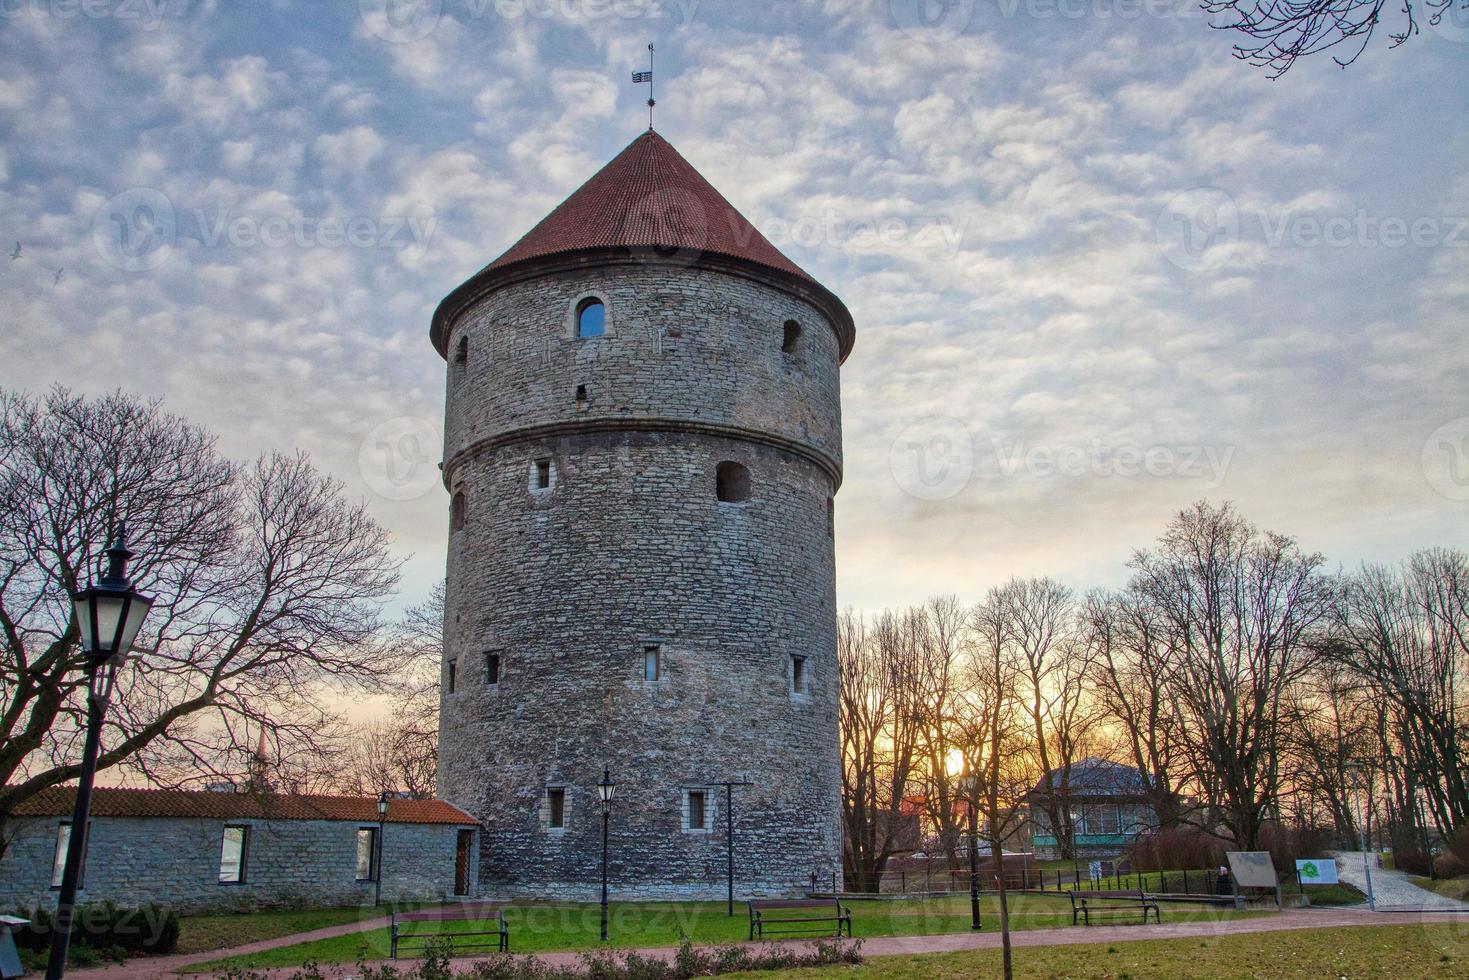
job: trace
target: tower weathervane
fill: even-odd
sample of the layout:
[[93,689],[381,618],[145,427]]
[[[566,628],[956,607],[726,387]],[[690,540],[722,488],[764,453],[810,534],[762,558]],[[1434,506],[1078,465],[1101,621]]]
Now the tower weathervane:
[[632,72],[632,82],[638,84],[646,82],[649,86],[649,97],[646,102],[649,109],[649,131],[653,131],[653,112],[656,102],[653,96],[653,70],[654,44],[648,43],[649,57],[649,70],[645,72]]

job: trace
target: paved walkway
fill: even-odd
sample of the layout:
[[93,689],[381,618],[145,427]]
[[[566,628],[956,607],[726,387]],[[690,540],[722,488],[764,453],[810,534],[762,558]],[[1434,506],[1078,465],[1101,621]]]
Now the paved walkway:
[[[1082,926],[1027,930],[1012,933],[1012,945],[1019,947],[1173,939],[1369,925],[1397,925],[1452,922],[1469,929],[1469,912],[1441,911],[1373,912],[1352,909],[1332,910],[1305,909],[1239,919],[1154,924],[1150,925]],[[386,919],[374,919],[207,953],[138,960],[102,968],[68,971],[71,980],[154,980],[195,963],[386,926]],[[923,936],[867,938],[863,944],[864,957],[999,948],[1000,938],[993,916],[986,916],[984,931]],[[579,952],[537,953],[537,958],[550,965],[577,965]],[[326,977],[348,978],[356,973],[354,964],[322,965]],[[677,950],[671,947],[637,949],[640,954],[671,961]],[[260,971],[272,980],[284,980],[299,970],[299,966]],[[455,959],[456,969],[464,970],[479,958]]]
[[[1378,910],[1453,911],[1469,911],[1469,905],[1424,889],[1412,883],[1406,874],[1378,866],[1374,857],[1368,856],[1373,862],[1371,873],[1374,893]],[[1366,877],[1362,852],[1336,852],[1338,878],[1366,893]]]

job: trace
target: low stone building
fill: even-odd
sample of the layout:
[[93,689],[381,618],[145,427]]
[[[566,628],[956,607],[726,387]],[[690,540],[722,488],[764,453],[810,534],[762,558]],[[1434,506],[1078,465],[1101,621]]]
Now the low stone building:
[[[116,788],[97,788],[93,796],[87,854],[78,901],[136,906],[154,902],[184,911],[244,909],[278,906],[337,906],[373,903],[380,874],[383,899],[445,899],[467,894],[476,872],[478,826],[471,816],[444,801],[392,799],[381,827],[375,798]],[[0,861],[0,908],[54,905],[59,888],[75,798],[73,787],[55,787],[27,800],[4,832],[11,838]]]

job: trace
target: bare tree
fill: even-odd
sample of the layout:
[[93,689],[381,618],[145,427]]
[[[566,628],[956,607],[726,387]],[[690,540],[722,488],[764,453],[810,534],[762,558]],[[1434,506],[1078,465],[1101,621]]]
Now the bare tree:
[[961,700],[960,726],[969,803],[982,818],[981,837],[986,841],[994,866],[1002,941],[1003,977],[1013,977],[1013,957],[1004,853],[1005,845],[1020,835],[1025,827],[1026,795],[1032,784],[1034,743],[1022,692],[1027,682],[1023,658],[1018,656],[1016,607],[1005,589],[996,589],[969,613],[966,643],[966,671],[969,681]]
[[1076,857],[1075,827],[1070,785],[1072,766],[1083,758],[1097,717],[1094,705],[1087,696],[1088,651],[1078,636],[1072,590],[1048,578],[1035,579],[1013,579],[994,593],[994,601],[1002,607],[1021,678],[1026,713],[1030,722],[1040,780],[1037,786],[1037,800],[1056,839],[1059,856],[1069,859]]
[[882,872],[902,838],[904,800],[917,763],[920,689],[914,644],[899,615],[884,611],[869,627],[862,617],[847,609],[838,620],[838,639],[840,738],[843,766],[844,865],[849,888],[859,891],[879,892]]
[[445,584],[441,579],[423,602],[409,607],[402,618],[387,631],[385,642],[391,645],[402,667],[398,674],[383,681],[380,691],[391,700],[388,713],[354,729],[350,748],[338,772],[338,789],[344,792],[373,795],[383,792],[404,793],[416,800],[433,797],[437,771],[439,685],[445,594]]
[[939,849],[946,855],[951,871],[959,866],[957,848],[962,832],[962,814],[958,812],[960,770],[952,765],[960,750],[955,717],[965,685],[961,661],[967,613],[953,595],[930,598],[919,608],[909,610],[904,620],[917,651],[920,695],[916,700],[918,741],[922,758],[923,809],[938,836]]
[[1411,814],[1415,790],[1421,786],[1440,829],[1458,828],[1469,821],[1469,789],[1465,773],[1465,724],[1461,721],[1465,671],[1469,666],[1469,558],[1459,551],[1436,549],[1416,552],[1400,570],[1370,565],[1345,581],[1335,620],[1337,641],[1327,648],[1340,662],[1367,682],[1397,721],[1380,731],[1384,759],[1398,759],[1404,767],[1396,784],[1396,808]]
[[[1249,39],[1235,44],[1234,56],[1252,65],[1269,69],[1272,79],[1285,74],[1299,58],[1331,50],[1335,63],[1344,68],[1353,63],[1364,51],[1381,20],[1387,0],[1306,0],[1296,3],[1273,0],[1202,0],[1200,7],[1210,14],[1225,14],[1228,20],[1213,27],[1245,34]],[[1421,6],[1415,7],[1414,0],[1401,0],[1402,29],[1389,35],[1392,47],[1398,47],[1420,32],[1419,17],[1426,10],[1429,25],[1437,27],[1445,16],[1454,16],[1454,7],[1469,12],[1469,0],[1420,0]]]
[[1180,742],[1181,724],[1176,704],[1167,686],[1173,654],[1166,623],[1158,609],[1144,595],[1133,589],[1113,594],[1094,592],[1088,595],[1084,607],[1086,640],[1091,650],[1096,693],[1100,704],[1117,726],[1124,753],[1140,773],[1141,782],[1158,827],[1172,826],[1181,819],[1183,792],[1189,777]]
[[84,712],[79,638],[69,596],[88,583],[102,550],[124,522],[137,555],[132,567],[137,587],[158,597],[132,661],[119,677],[98,769],[121,767],[155,784],[175,785],[207,775],[241,777],[261,750],[287,761],[320,749],[331,715],[322,696],[328,689],[372,685],[399,665],[392,651],[374,643],[382,602],[396,587],[398,564],[388,557],[386,532],[360,506],[344,499],[339,484],[315,471],[306,457],[273,454],[242,468],[218,456],[213,436],[150,403],[117,392],[91,402],[57,388],[42,399],[0,392],[0,638],[0,829],[19,804],[43,789],[77,777]]
[[1318,572],[1322,556],[1305,553],[1287,536],[1259,531],[1226,504],[1217,508],[1203,501],[1174,516],[1154,551],[1138,551],[1131,564],[1136,573],[1132,587],[1155,606],[1167,624],[1175,654],[1168,669],[1167,685],[1180,710],[1183,744],[1192,772],[1215,807],[1214,820],[1205,820],[1203,828],[1247,850],[1259,849],[1261,828],[1278,800],[1285,695],[1310,666],[1310,637],[1328,610],[1329,588]]

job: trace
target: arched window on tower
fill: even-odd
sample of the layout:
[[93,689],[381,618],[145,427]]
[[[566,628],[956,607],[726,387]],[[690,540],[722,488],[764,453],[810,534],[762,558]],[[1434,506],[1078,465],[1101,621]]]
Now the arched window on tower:
[[576,332],[578,338],[601,337],[605,332],[605,306],[601,300],[594,298],[583,299],[578,305],[576,312]]
[[469,349],[469,339],[467,335],[461,337],[458,343],[455,356],[455,365],[462,371],[467,365]]
[[463,490],[457,490],[451,499],[451,531],[461,530],[467,523],[467,496]]
[[799,323],[794,320],[788,320],[784,322],[782,348],[782,353],[793,355],[799,353],[799,344],[802,331]]
[[747,467],[737,462],[725,461],[719,463],[716,469],[716,489],[717,499],[721,502],[744,502],[750,499],[752,492],[751,474]]

